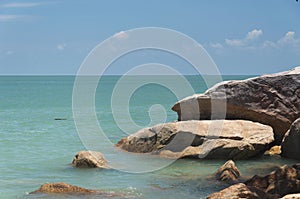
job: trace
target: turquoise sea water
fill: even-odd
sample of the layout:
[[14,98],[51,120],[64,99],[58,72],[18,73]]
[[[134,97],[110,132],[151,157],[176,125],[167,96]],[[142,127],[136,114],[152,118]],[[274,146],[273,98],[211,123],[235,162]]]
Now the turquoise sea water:
[[[85,149],[76,130],[72,113],[72,97],[73,85],[75,77],[69,76],[0,76],[0,83],[0,186],[0,199],[19,198],[75,198],[70,196],[28,195],[42,184],[48,182],[64,182],[92,189],[100,189],[105,191],[121,193],[136,198],[205,198],[208,194],[221,189],[226,185],[214,181],[209,178],[225,161],[201,160],[179,160],[168,166],[156,171],[138,174],[123,172],[117,170],[79,169],[72,168],[70,164],[76,152]],[[129,104],[129,110],[133,121],[140,126],[147,126],[150,122],[148,111],[153,104],[159,104],[165,107],[167,117],[166,121],[174,121],[177,117],[176,113],[171,111],[171,107],[177,100],[174,94],[164,87],[154,84],[149,84],[141,87],[132,95]],[[114,143],[127,135],[116,125],[111,108],[111,94],[119,76],[105,76],[100,80],[95,97],[95,108],[99,123],[109,139]],[[284,159],[263,157],[259,159],[235,162],[244,176],[250,176],[257,173],[266,173],[276,166],[293,162]],[[186,76],[197,93],[205,91],[206,87],[202,79],[196,76]],[[134,133],[136,129],[124,118],[124,121],[119,121]],[[225,76],[224,79],[245,79],[247,76]],[[162,76],[157,78],[170,78],[178,88],[176,77],[166,77]],[[133,84],[136,79],[132,79],[128,84]],[[106,145],[99,139],[99,145]],[[66,120],[55,120],[55,118],[63,118]],[[160,112],[153,112],[159,116]]]

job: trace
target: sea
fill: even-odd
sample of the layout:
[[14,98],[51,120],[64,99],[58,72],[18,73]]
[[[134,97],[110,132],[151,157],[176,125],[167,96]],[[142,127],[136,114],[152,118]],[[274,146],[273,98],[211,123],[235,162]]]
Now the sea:
[[[21,198],[31,199],[36,198],[110,198],[108,196],[28,194],[45,183],[56,182],[63,182],[91,189],[101,190],[108,193],[116,193],[122,195],[115,198],[134,198],[155,199],[179,198],[194,199],[204,198],[210,194],[220,190],[228,185],[214,180],[213,174],[226,160],[220,160],[180,159],[160,167],[144,170],[139,167],[139,162],[132,163],[138,171],[119,169],[123,167],[114,161],[111,169],[83,169],[73,168],[71,164],[74,155],[79,151],[89,149],[89,144],[82,142],[83,136],[88,136],[91,129],[87,128],[85,132],[78,132],[77,123],[74,117],[74,83],[77,76],[0,76],[0,199]],[[93,94],[94,110],[98,123],[99,133],[104,133],[107,139],[99,139],[90,135],[99,148],[115,144],[122,138],[136,131],[141,128],[163,122],[177,121],[177,114],[170,109],[178,99],[178,96],[183,97],[192,94],[190,88],[196,93],[203,93],[209,86],[203,76],[183,76],[190,87],[186,87],[179,82],[177,76],[134,76],[130,78],[110,75],[100,77]],[[264,156],[255,159],[235,161],[244,179],[257,174],[263,175],[284,164],[292,164],[294,161],[276,157],[268,157]],[[245,79],[251,76],[222,76],[222,80]],[[118,96],[118,84],[124,93]],[[120,164],[127,162],[123,158]],[[111,156],[104,152],[104,156]],[[168,84],[161,83],[167,80]],[[181,90],[183,94],[178,94]],[[146,164],[151,165],[151,161]]]

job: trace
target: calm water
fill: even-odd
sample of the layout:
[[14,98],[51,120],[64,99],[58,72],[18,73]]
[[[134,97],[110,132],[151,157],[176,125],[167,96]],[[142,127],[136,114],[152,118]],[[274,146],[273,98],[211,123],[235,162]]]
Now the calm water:
[[[169,166],[157,171],[140,174],[135,174],[112,170],[84,169],[74,169],[70,164],[76,152],[85,149],[77,133],[72,114],[72,94],[74,77],[68,76],[53,77],[41,76],[32,77],[28,76],[23,77],[4,76],[0,78],[0,168],[0,198],[57,198],[57,196],[36,195],[32,196],[27,194],[36,189],[42,184],[48,182],[64,182],[93,189],[99,189],[129,195],[133,198],[204,198],[209,194],[224,188],[223,184],[215,182],[207,178],[225,161],[179,160]],[[134,122],[140,126],[147,126],[150,122],[148,111],[153,104],[160,104],[165,107],[168,122],[176,119],[176,114],[170,109],[177,100],[174,94],[164,87],[154,84],[148,84],[138,89],[131,97],[129,103],[129,111]],[[111,97],[114,86],[119,76],[107,76],[102,78],[98,86],[95,98],[96,111],[99,123],[111,142],[115,143],[126,134],[116,125],[111,108]],[[275,158],[262,158],[257,160],[238,161],[237,165],[244,176],[250,176],[256,173],[265,173],[275,166],[291,162],[287,160]],[[202,92],[207,89],[203,80],[194,75],[187,78],[196,92]],[[124,121],[117,121],[126,126],[133,133],[136,129],[124,117]],[[244,79],[246,76],[226,76],[225,79]],[[159,78],[170,78],[176,86],[176,77],[155,77]],[[55,120],[55,118],[63,118],[67,120]],[[134,79],[127,84],[134,84]],[[99,145],[106,145],[99,140]],[[159,116],[160,112],[153,112]],[[119,100],[122,105],[122,99]]]

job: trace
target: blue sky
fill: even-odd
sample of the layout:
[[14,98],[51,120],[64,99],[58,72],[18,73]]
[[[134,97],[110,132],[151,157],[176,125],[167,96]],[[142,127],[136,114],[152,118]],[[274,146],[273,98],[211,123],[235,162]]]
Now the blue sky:
[[[271,73],[290,69],[300,64],[300,4],[293,0],[228,0],[224,1],[210,0],[150,0],[146,1],[140,0],[97,0],[13,1],[0,0],[0,75],[13,74],[21,75],[26,74],[76,74],[81,64],[90,51],[100,42],[117,33],[135,28],[148,27],[160,27],[173,29],[181,32],[196,40],[205,48],[217,65],[222,74],[260,74]],[[146,56],[130,56],[119,61],[110,69],[109,73],[120,74],[120,68],[124,65],[133,65],[138,63],[157,62],[167,63],[183,73],[193,73],[191,67],[174,57],[167,55],[159,55],[153,52],[143,52]]]

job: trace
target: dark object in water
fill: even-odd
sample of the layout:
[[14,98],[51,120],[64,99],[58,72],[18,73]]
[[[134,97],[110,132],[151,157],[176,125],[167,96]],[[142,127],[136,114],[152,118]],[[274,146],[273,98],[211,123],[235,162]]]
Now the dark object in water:
[[54,120],[67,120],[67,118],[54,118]]

